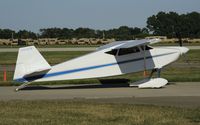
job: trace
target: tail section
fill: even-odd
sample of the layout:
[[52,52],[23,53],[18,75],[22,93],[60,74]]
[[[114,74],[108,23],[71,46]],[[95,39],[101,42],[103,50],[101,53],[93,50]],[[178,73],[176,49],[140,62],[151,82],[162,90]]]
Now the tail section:
[[42,56],[37,49],[33,46],[28,46],[30,47],[24,47],[19,49],[18,54],[15,70],[14,77],[13,79],[17,81],[26,82],[25,78],[36,74],[40,74],[51,69],[51,67],[48,63]]

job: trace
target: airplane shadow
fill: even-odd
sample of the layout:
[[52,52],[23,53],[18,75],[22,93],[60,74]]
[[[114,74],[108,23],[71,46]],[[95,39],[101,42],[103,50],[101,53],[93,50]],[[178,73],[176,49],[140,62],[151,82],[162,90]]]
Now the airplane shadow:
[[87,89],[102,88],[116,88],[125,87],[129,87],[129,84],[130,80],[128,79],[101,79],[99,80],[101,84],[86,84],[70,85],[64,85],[52,86],[48,85],[50,86],[44,85],[32,85],[26,86],[25,88],[19,89],[22,90],[52,90],[67,89]]

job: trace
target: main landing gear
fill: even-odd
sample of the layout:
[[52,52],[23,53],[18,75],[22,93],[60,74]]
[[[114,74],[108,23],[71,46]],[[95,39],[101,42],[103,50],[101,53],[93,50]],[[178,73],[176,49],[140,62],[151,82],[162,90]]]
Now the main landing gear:
[[[160,88],[166,85],[168,82],[166,79],[162,78],[160,78],[161,74],[160,76],[161,72],[161,69],[153,69],[151,72],[150,76],[144,79],[130,84],[129,86],[135,86],[139,88]],[[157,72],[157,78],[152,78],[154,73]]]
[[152,77],[155,72],[157,72],[157,78],[160,78],[161,74],[161,69],[152,69],[151,73],[149,77],[149,78],[153,78]]

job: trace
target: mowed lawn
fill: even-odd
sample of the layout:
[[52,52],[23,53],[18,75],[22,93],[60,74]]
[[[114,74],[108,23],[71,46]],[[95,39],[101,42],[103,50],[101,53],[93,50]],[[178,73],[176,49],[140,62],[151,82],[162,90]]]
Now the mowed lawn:
[[[199,56],[200,54],[200,50],[190,50],[186,55],[186,59],[187,59],[189,63],[186,62],[184,57],[181,57],[179,60],[172,64],[164,68],[162,71],[161,77],[163,77],[169,80],[169,82],[188,82],[188,81],[192,82],[196,81],[200,81],[200,60]],[[72,51],[74,52],[41,52],[41,53],[48,62],[52,65],[57,64],[64,61],[89,53],[90,52],[76,52]],[[143,78],[143,72],[138,72],[140,73],[133,73],[120,76],[105,78],[103,78],[103,82],[104,81],[108,79],[113,82],[118,81],[128,81],[126,80],[134,81],[138,80]],[[8,53],[0,53],[0,65],[8,65],[11,67],[15,65],[16,57],[17,59],[17,53],[15,52],[12,52]],[[69,84],[96,83],[100,83],[99,79],[87,79],[85,80],[73,80],[67,81],[42,83],[43,84]],[[7,74],[7,78],[8,82],[0,82],[0,85],[11,85],[13,75],[13,71],[8,71]],[[0,81],[3,81],[3,71],[1,71],[0,76]],[[121,79],[125,79],[125,80],[121,80]],[[42,84],[41,83],[37,83],[40,84]]]
[[117,104],[107,104],[84,102],[71,102],[63,100],[55,100],[51,101],[0,101],[0,125],[20,125],[24,124],[33,125],[200,125],[200,108],[191,109],[187,108],[167,107],[162,106],[144,105]]
[[[41,52],[41,53],[47,61],[48,63],[53,64],[61,63],[62,62],[76,57],[89,53],[89,52],[72,51],[71,51],[66,51],[62,52]],[[19,53],[15,52],[3,52],[1,53],[0,54],[0,65],[13,65],[15,64],[17,59],[17,54]]]

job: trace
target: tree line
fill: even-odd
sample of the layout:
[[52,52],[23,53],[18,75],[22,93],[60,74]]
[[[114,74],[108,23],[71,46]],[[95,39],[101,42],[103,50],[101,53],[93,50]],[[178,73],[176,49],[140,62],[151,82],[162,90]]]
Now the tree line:
[[175,12],[170,12],[168,13],[164,12],[160,12],[155,15],[150,16],[147,20],[147,26],[143,28],[133,27],[124,26],[120,26],[119,28],[110,29],[106,30],[96,30],[88,28],[79,28],[75,29],[63,28],[48,28],[40,29],[40,33],[36,33],[29,31],[25,30],[21,30],[17,32],[13,30],[9,29],[0,29],[0,39],[7,39],[12,38],[13,34],[13,38],[24,39],[30,38],[34,39],[41,38],[57,38],[61,39],[82,38],[114,38],[117,40],[127,40],[137,38],[143,38],[147,36],[152,35],[166,36],[170,38],[178,38],[180,42],[183,38],[200,38],[200,13],[196,12],[193,12],[185,14],[179,14]]
[[61,28],[52,28],[40,29],[40,33],[38,34],[35,33],[30,31],[25,30],[21,30],[17,32],[13,31],[15,30],[5,29],[0,29],[0,39],[11,39],[13,34],[13,38],[24,39],[30,38],[34,39],[41,38],[57,38],[62,39],[81,38],[114,38],[118,40],[124,40],[133,39],[136,37],[143,37],[148,35],[148,29],[145,28],[141,29],[136,27],[134,28],[126,26],[122,26],[120,27],[115,29],[103,30],[96,30],[88,28],[79,28],[75,29]]
[[17,32],[13,30],[9,29],[0,29],[0,39],[12,39],[10,38],[19,39],[25,39],[29,38],[36,39],[37,38],[37,34],[33,32],[25,30],[20,30]]
[[115,29],[103,30],[96,30],[88,28],[78,28],[74,30],[73,29],[63,28],[54,28],[40,29],[41,35],[40,37],[45,38],[58,38],[62,39],[79,38],[113,38],[121,40],[124,39],[133,39],[134,37],[145,36],[143,35],[148,35],[148,30],[144,28],[142,29],[141,29],[137,27],[134,28],[126,26],[122,26],[120,27]]
[[171,12],[167,13],[163,12],[160,12],[156,15],[154,15],[148,18],[147,21],[147,28],[155,35],[167,36],[169,38],[178,38],[181,45],[182,47],[182,38],[200,38],[200,13],[196,12],[193,12],[185,14],[179,14],[175,12]]

